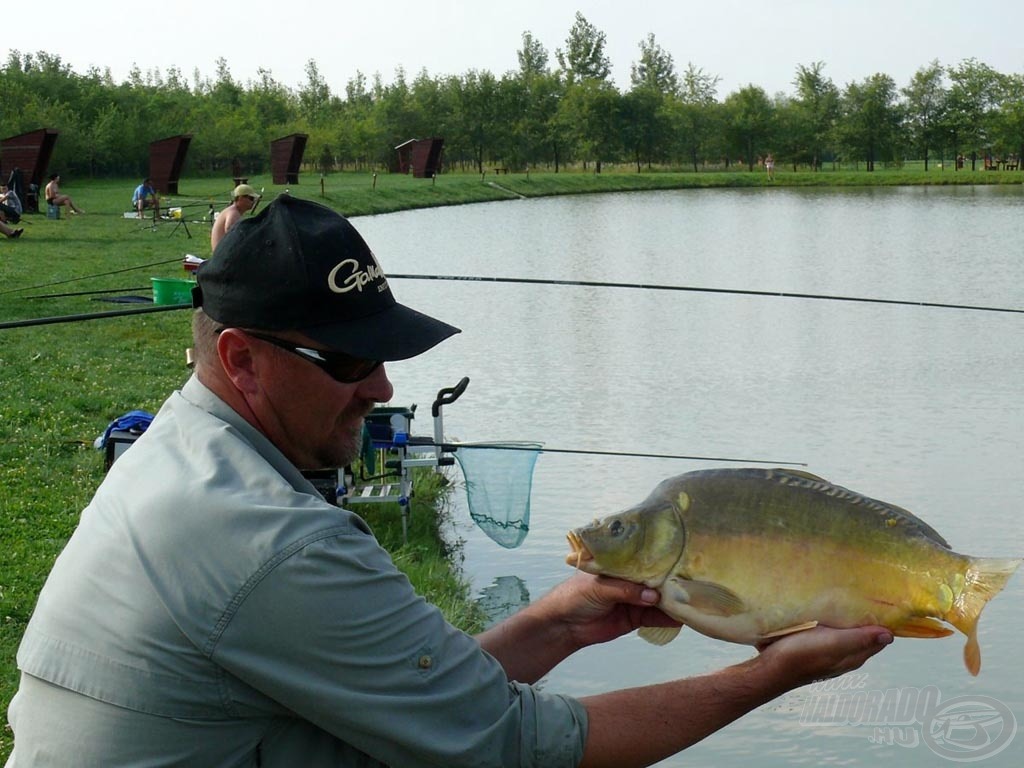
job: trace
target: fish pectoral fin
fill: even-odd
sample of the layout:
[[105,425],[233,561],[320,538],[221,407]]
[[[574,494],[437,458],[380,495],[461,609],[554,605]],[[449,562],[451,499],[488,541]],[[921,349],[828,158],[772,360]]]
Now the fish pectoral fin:
[[922,617],[908,619],[898,625],[889,627],[894,636],[912,638],[936,638],[947,637],[954,631],[935,619]]
[[687,605],[706,614],[721,616],[731,616],[746,612],[747,608],[741,598],[727,588],[715,583],[689,580],[678,577],[670,577],[663,588],[663,598],[671,602]]
[[648,642],[654,645],[661,646],[671,642],[679,633],[682,627],[641,627],[638,631],[638,636]]
[[769,633],[764,634],[760,636],[760,641],[776,638],[795,633],[815,628],[819,623],[816,621],[810,621],[776,630]]

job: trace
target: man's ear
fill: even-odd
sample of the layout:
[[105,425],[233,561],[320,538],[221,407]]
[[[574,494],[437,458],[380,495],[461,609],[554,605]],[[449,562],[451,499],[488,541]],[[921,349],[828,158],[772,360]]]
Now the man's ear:
[[226,328],[218,335],[217,350],[224,372],[239,392],[246,395],[253,395],[260,391],[259,375],[257,362],[252,353],[250,338],[237,328]]

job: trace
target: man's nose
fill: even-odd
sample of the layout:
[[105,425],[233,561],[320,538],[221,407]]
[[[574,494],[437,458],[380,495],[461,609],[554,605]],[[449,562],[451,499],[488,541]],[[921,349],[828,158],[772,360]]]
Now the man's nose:
[[361,398],[378,402],[389,402],[393,396],[394,388],[387,375],[385,364],[381,364],[367,377],[359,383],[358,394]]

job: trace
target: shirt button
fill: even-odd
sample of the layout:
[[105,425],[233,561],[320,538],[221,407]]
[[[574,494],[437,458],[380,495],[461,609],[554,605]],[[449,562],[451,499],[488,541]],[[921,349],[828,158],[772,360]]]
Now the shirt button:
[[433,663],[431,656],[426,654],[419,657],[418,662],[418,667],[425,670],[431,668]]

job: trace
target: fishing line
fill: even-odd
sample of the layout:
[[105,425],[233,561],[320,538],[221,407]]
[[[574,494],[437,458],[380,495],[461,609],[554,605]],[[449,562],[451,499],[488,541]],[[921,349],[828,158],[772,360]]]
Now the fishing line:
[[63,280],[4,290],[0,291],[0,295],[41,288],[45,288],[99,277],[112,275],[135,270],[164,265],[181,261],[181,257],[179,256],[172,259],[146,264],[114,270],[107,272],[76,277]]
[[451,281],[482,282],[545,285],[636,289],[738,295],[836,301],[979,311],[1024,314],[1024,309],[992,307],[949,303],[874,298],[775,291],[768,291],[671,285],[596,281],[588,281],[478,276],[403,274],[389,274],[388,278]]
[[611,451],[520,446],[498,443],[443,443],[439,445],[425,438],[408,437],[409,446],[438,448],[444,452],[453,452],[459,449],[481,449],[591,455],[645,458],[654,458],[699,461],[730,462],[795,466],[808,466],[806,462],[783,461],[756,459],[714,457],[705,456]]

